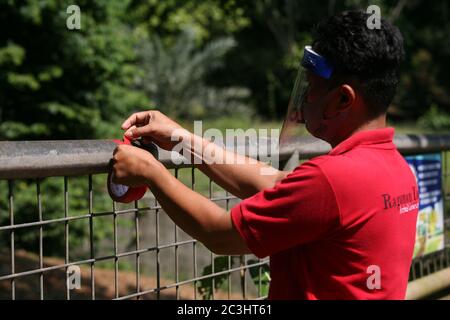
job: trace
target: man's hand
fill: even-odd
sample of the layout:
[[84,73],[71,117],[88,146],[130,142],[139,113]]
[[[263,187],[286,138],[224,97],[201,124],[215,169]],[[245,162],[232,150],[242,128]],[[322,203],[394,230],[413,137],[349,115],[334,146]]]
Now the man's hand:
[[151,111],[146,111],[135,113],[128,118],[121,126],[123,130],[126,130],[125,135],[131,139],[135,139],[143,136],[145,142],[153,141],[160,147],[166,150],[172,150],[175,145],[183,138],[188,138],[191,134],[177,123],[159,111],[155,110],[149,110]]
[[120,145],[114,150],[113,160],[113,182],[133,187],[148,185],[159,202],[169,216],[187,233],[203,242],[209,249],[218,254],[245,254],[250,252],[240,234],[233,226],[230,214],[210,200],[190,189],[178,180],[158,161],[148,151],[129,145]]
[[152,176],[152,172],[162,166],[150,153],[142,149],[128,145],[119,145],[114,151],[112,162],[113,166],[113,182],[133,187],[146,185]]
[[[225,150],[220,146],[213,143],[182,128],[179,124],[160,112],[155,110],[134,113],[122,124],[122,128],[128,138],[133,139],[143,137],[145,142],[155,142],[160,148],[171,151],[181,142],[183,142],[182,148],[184,157],[190,157],[195,166],[224,189],[241,198],[246,198],[253,195],[262,190],[274,186],[276,182],[282,179],[288,173],[274,170],[274,175],[262,175],[262,169],[270,169],[270,166],[261,162],[256,162],[234,152]],[[203,152],[208,146],[208,154],[222,154],[224,158],[229,162],[224,165],[221,163],[210,163],[203,160]]]

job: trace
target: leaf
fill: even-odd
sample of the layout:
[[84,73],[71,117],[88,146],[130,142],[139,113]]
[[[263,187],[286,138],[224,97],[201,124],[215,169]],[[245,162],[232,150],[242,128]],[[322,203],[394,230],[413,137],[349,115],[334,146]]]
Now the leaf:
[[13,73],[11,72],[7,74],[7,80],[8,84],[9,84],[17,89],[22,90],[29,89],[32,91],[36,91],[40,88],[40,84],[32,74],[25,74]]
[[24,48],[18,45],[13,43],[9,43],[6,47],[0,48],[0,65],[4,66],[10,64],[15,65],[13,66],[18,66],[22,64],[25,57],[25,52]]
[[[249,272],[254,283],[258,291],[260,289],[259,296],[267,296],[269,292],[270,282],[271,281],[270,274],[270,269],[268,264],[265,264],[260,267],[255,267],[249,268]],[[248,264],[255,264],[259,262],[258,260],[252,259],[247,261]]]
[[[228,278],[228,274],[226,273],[214,277],[214,289],[212,287],[212,283],[213,281],[211,277],[200,280],[198,284],[197,290],[202,296],[204,300],[209,300],[212,298],[212,294],[213,290],[217,290],[224,287],[225,283]],[[229,268],[229,256],[219,256],[214,258],[214,273],[216,273],[230,269]],[[205,266],[202,272],[202,276],[208,275],[212,273],[212,264]],[[230,258],[233,259],[233,257]]]

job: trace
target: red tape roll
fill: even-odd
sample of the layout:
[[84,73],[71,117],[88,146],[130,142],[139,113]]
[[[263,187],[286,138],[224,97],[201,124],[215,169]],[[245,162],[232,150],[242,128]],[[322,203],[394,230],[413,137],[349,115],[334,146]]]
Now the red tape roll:
[[[139,200],[143,197],[147,190],[147,186],[129,187],[125,185],[117,184],[112,182],[113,174],[112,170],[108,173],[107,184],[108,192],[110,196],[114,201],[122,203],[128,203]],[[125,136],[123,141],[119,140],[114,140],[115,143],[119,145],[122,144],[126,144],[131,145],[131,141]]]

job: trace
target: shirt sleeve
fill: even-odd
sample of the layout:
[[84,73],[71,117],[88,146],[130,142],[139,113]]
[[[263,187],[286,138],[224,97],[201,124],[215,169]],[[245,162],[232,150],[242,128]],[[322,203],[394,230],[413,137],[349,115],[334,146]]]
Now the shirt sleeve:
[[319,166],[310,160],[298,167],[290,174],[272,188],[266,189],[242,201],[230,210],[233,223],[251,251],[258,257],[264,257],[292,247],[325,238],[340,225],[340,215],[334,192],[331,185]]

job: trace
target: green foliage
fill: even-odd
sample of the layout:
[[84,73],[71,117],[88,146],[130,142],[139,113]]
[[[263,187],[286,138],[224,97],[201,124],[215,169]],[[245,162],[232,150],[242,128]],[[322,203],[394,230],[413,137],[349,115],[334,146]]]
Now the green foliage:
[[[391,118],[417,121],[422,128],[448,131],[450,127],[450,40],[449,2],[445,0],[426,1],[362,0],[329,1],[285,0],[238,1],[234,0],[116,0],[76,1],[81,9],[81,30],[67,30],[67,5],[76,4],[68,0],[0,0],[0,139],[11,140],[119,138],[119,123],[131,112],[148,108],[151,103],[189,127],[194,119],[207,119],[212,126],[222,129],[261,125],[260,119],[273,121],[284,115],[303,46],[311,43],[313,26],[320,20],[337,12],[352,9],[365,10],[369,4],[380,4],[383,16],[397,24],[404,35],[407,55],[398,94],[391,109]],[[37,214],[35,185],[33,181],[19,181],[16,186],[16,223],[36,220]],[[44,218],[49,219],[62,216],[62,179],[44,179],[41,186],[46,192],[43,198]],[[70,189],[70,213],[87,214],[87,182],[74,179]],[[50,227],[43,231],[52,241],[44,241],[48,254],[62,253],[63,229]],[[81,247],[89,229],[79,220],[70,223],[72,246]],[[101,192],[94,210],[109,210],[110,201],[104,191],[104,177],[94,177],[93,183]],[[19,246],[31,249],[37,238],[34,232],[17,232],[16,239]],[[7,212],[8,207],[6,182],[2,181],[0,211]],[[110,235],[110,228],[99,226],[95,236],[101,238]],[[218,258],[215,272],[220,271],[223,261]],[[197,186],[206,191],[208,186],[206,180]],[[5,224],[8,220],[7,215],[1,214],[0,219]],[[223,284],[221,277],[217,277],[215,286]],[[206,297],[212,292],[201,291]]]
[[150,41],[143,41],[139,46],[143,73],[138,84],[150,100],[163,111],[178,118],[187,119],[197,119],[206,115],[214,115],[245,110],[242,99],[246,98],[248,94],[244,88],[226,88],[220,89],[207,86],[205,82],[207,74],[221,67],[223,57],[234,45],[234,41],[230,38],[220,38],[208,43],[202,48],[198,48],[195,41],[195,33],[191,30],[186,30],[177,37],[172,45],[166,47],[159,36],[153,36]]
[[[265,264],[265,265],[261,266],[261,268],[257,267],[258,268],[250,268],[249,271],[250,274],[253,282],[256,287],[259,291],[259,296],[267,296],[269,292],[270,280],[271,280],[270,275],[270,270],[269,265]],[[258,260],[254,259],[252,259],[247,261],[248,264],[254,264],[258,263]]]
[[[206,278],[199,281],[197,288],[198,291],[204,300],[212,300],[213,291],[225,288],[224,287],[229,276],[225,273],[214,277],[214,289],[213,286],[213,278]],[[220,256],[214,258],[214,274],[228,269],[228,256]],[[205,266],[202,272],[202,276],[208,275],[213,273],[212,270],[212,264]]]
[[[66,26],[67,8],[73,2],[56,0],[28,1],[10,1],[0,3],[0,120],[0,139],[16,140],[53,139],[112,138],[119,129],[111,125],[145,103],[145,96],[134,88],[137,70],[134,37],[130,35],[130,28],[122,21],[129,1],[120,0],[76,1],[81,9],[81,30],[68,30]],[[38,217],[37,199],[34,181],[17,181],[15,193],[15,223],[36,221]],[[63,188],[62,179],[44,179],[41,184],[44,219],[63,217]],[[52,224],[43,227],[45,255],[61,255],[64,251],[64,224]],[[88,186],[86,181],[74,180],[70,194],[70,214],[88,214],[87,204]],[[81,248],[89,232],[85,220],[70,221],[70,247]],[[33,251],[38,241],[38,229],[26,229],[15,234],[16,246]],[[95,240],[106,237],[112,230],[110,225],[100,227],[94,235]],[[107,195],[104,191],[93,209],[105,209]],[[94,185],[105,185],[104,178],[94,177]],[[7,212],[7,200],[1,202],[0,207]],[[8,219],[3,215],[0,219],[4,224]],[[8,239],[7,235],[1,234],[2,239]]]
[[81,30],[67,30],[66,25],[67,14],[66,9],[71,2],[51,0],[35,1],[3,1],[0,5],[0,69],[0,138],[12,139],[87,138],[104,137],[107,133],[106,124],[130,112],[145,101],[144,96],[133,89],[136,71],[134,46],[134,38],[130,36],[130,29],[122,22],[127,6],[127,1],[118,0],[78,1],[81,11]]
[[450,114],[450,78],[447,71],[450,67],[450,43],[448,36],[450,29],[450,21],[448,17],[449,1],[434,1],[432,5],[425,1],[409,2],[404,7],[396,21],[405,38],[407,57],[402,71],[403,77],[396,103],[403,112],[405,117],[416,118],[428,112],[430,115],[432,105],[438,105],[442,114]]
[[356,0],[317,2],[302,0],[268,0],[251,2],[216,0],[174,0],[160,1],[120,0],[78,1],[82,15],[82,30],[69,31],[65,26],[69,1],[46,0],[38,1],[10,1],[0,3],[0,69],[0,138],[15,139],[72,138],[93,138],[110,136],[119,120],[134,110],[146,108],[145,95],[156,103],[157,107],[182,118],[202,117],[223,115],[223,111],[240,112],[250,105],[258,116],[268,119],[284,115],[285,110],[303,46],[311,42],[313,25],[327,16],[348,9],[365,10],[370,3],[380,5],[383,16],[394,21],[404,33],[407,54],[398,95],[391,110],[395,119],[416,119],[426,113],[431,105],[437,104],[444,113],[450,113],[450,79],[448,75],[450,48],[448,34],[450,30],[448,1],[438,0],[431,5],[427,1]]
[[[198,291],[204,300],[211,300],[213,295],[213,291],[221,290],[225,290],[227,285],[228,273],[224,273],[213,277],[208,277],[199,281],[197,288]],[[259,296],[267,296],[268,294],[270,282],[270,272],[268,264],[261,265],[263,266],[252,267],[248,269],[253,282],[258,291]],[[234,256],[230,257],[226,256],[219,256],[214,258],[214,273],[212,264],[203,267],[202,276],[206,276],[215,273],[219,273],[228,270],[229,268],[243,263],[243,257],[239,256]],[[255,264],[259,261],[255,259],[251,259],[247,261],[247,265]],[[214,289],[213,286],[213,278],[214,280]]]
[[[383,16],[394,21],[404,33],[407,54],[398,95],[391,110],[394,119],[416,119],[426,113],[431,105],[437,104],[444,113],[450,113],[450,79],[448,75],[450,48],[448,37],[450,26],[448,18],[449,1],[437,0],[431,6],[427,1],[356,0],[317,2],[302,0],[267,0],[251,2],[216,0],[172,0],[162,1],[120,0],[78,1],[82,15],[82,30],[69,31],[65,26],[69,1],[45,0],[11,1],[0,3],[0,69],[0,139],[93,138],[111,136],[115,127],[124,116],[135,110],[146,108],[148,99],[156,103],[158,108],[183,119],[222,116],[224,111],[240,113],[250,105],[258,116],[267,119],[283,117],[304,44],[311,43],[313,26],[320,20],[336,12],[352,9],[365,10],[368,5],[375,4],[381,7]],[[253,113],[245,112],[244,116],[251,117]]]
[[252,22],[245,16],[242,4],[236,0],[168,0],[164,1],[152,0],[147,1],[133,0],[130,7],[130,22],[135,24],[140,29],[150,33],[150,35],[157,34],[170,41],[172,36],[176,36],[187,28],[194,30],[197,42],[205,42],[215,37],[233,33],[247,26]]
[[445,113],[441,110],[435,105],[432,105],[429,111],[428,111],[419,119],[418,123],[421,127],[438,131],[450,131],[450,113]]
[[[431,4],[426,1],[358,0],[312,2],[305,0],[289,0],[277,1],[269,0],[249,2],[232,2],[229,8],[223,1],[192,1],[143,2],[133,1],[135,17],[140,17],[140,28],[151,34],[157,33],[163,37],[163,41],[173,41],[174,34],[188,25],[196,30],[207,30],[207,36],[196,36],[203,45],[209,39],[214,39],[224,34],[234,36],[236,44],[225,57],[225,67],[216,71],[208,79],[212,85],[239,87],[249,88],[251,94],[248,104],[252,106],[258,115],[266,119],[283,116],[286,108],[295,74],[304,44],[311,44],[313,27],[319,21],[334,13],[346,10],[365,10],[371,4],[379,5],[383,16],[398,25],[404,36],[407,55],[402,71],[402,78],[397,97],[391,109],[391,117],[395,120],[415,120],[426,112],[433,103],[439,105],[444,112],[450,112],[450,77],[448,77],[450,48],[448,37],[450,30],[450,23],[448,18],[449,6],[448,0],[437,0]],[[232,10],[235,14],[215,15],[221,19],[196,19],[204,6],[210,6],[209,12]],[[246,21],[238,24],[236,28],[226,28],[230,21]],[[221,32],[217,32],[220,25]]]
[[[64,218],[66,209],[64,201],[64,179],[57,177],[39,180],[39,188],[36,180],[18,180],[13,182],[12,187],[13,196],[14,224],[18,224],[39,221],[39,203],[43,221]],[[88,178],[69,178],[67,185],[68,194],[67,213],[69,217],[89,215]],[[42,226],[44,251],[45,256],[62,256],[65,251],[65,222],[56,222]],[[86,248],[89,241],[89,227],[88,218],[69,221],[69,241],[72,257],[83,253],[81,248]],[[17,229],[15,236],[15,248],[37,252],[39,240],[39,226]],[[0,186],[2,193],[0,200],[0,225],[9,225],[9,187],[7,181],[1,181]],[[97,193],[93,203],[93,212],[99,212],[111,210],[111,201],[104,192]],[[112,224],[106,224],[95,229],[93,236],[95,242],[112,236]],[[93,190],[104,189],[105,176],[94,176],[92,182]],[[9,243],[9,233],[1,232],[0,237],[2,243]]]

